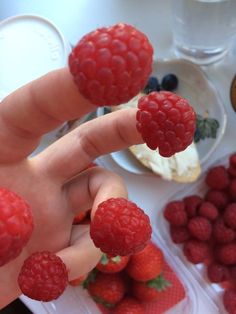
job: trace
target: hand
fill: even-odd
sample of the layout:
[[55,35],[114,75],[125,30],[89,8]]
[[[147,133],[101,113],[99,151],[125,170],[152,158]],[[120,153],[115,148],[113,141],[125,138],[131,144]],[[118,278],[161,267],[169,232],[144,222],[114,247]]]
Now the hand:
[[62,258],[69,272],[69,281],[88,272],[96,265],[101,256],[101,251],[94,246],[89,234],[89,226],[72,226],[73,218],[80,211],[92,208],[92,218],[99,203],[111,197],[127,197],[127,191],[121,177],[107,170],[97,167],[84,170],[96,157],[142,142],[141,136],[136,129],[135,109],[128,109],[103,116],[83,124],[54,143],[42,152],[34,157],[28,158],[40,142],[41,136],[59,126],[65,121],[77,119],[97,108],[81,96],[74,84],[68,69],[62,69],[50,73],[43,77],[21,88],[4,99],[0,105],[0,186],[8,188],[22,196],[32,207],[35,226],[31,239],[18,257],[0,268],[0,308],[5,306],[21,294],[17,282],[19,272],[24,260],[35,251],[48,250],[55,253]]

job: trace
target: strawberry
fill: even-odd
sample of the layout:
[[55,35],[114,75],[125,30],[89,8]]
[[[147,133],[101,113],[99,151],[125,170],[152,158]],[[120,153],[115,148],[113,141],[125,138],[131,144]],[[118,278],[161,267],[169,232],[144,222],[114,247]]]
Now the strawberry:
[[88,275],[83,275],[75,279],[69,281],[69,284],[72,286],[77,286],[82,285],[85,280],[86,280],[87,276]]
[[164,211],[164,216],[165,218],[171,225],[176,226],[183,226],[187,224],[187,214],[185,210],[185,206],[183,201],[171,201],[165,206]]
[[214,262],[210,264],[209,264],[207,269],[207,273],[209,280],[213,283],[219,283],[229,279],[229,273],[228,268],[218,263]]
[[223,190],[227,188],[230,182],[229,177],[229,176],[225,167],[221,165],[213,167],[208,171],[208,172],[205,179],[206,184],[211,188],[217,190]]
[[236,314],[236,290],[230,289],[226,289],[223,295],[223,301],[225,308],[228,312],[230,314]]
[[152,231],[149,217],[134,203],[124,198],[111,198],[99,204],[90,226],[90,234],[95,246],[100,248],[102,252],[114,256],[118,255],[125,256],[135,253],[142,250],[150,240]]
[[203,200],[200,196],[193,194],[195,195],[190,195],[185,197],[183,200],[185,205],[185,209],[189,218],[191,218],[197,215],[197,211],[200,205],[202,204]]
[[198,210],[198,214],[212,221],[214,221],[219,215],[218,209],[217,209],[215,205],[209,202],[203,202],[200,206]]
[[198,217],[191,218],[188,224],[188,229],[190,234],[195,238],[201,241],[206,241],[210,239],[212,231],[212,226],[209,220],[204,217],[202,217],[198,216]]
[[165,278],[161,275],[160,275],[155,278],[151,280],[145,282],[133,281],[132,290],[132,294],[139,300],[143,302],[150,302],[158,300],[161,296],[161,292],[165,290],[170,286],[171,286],[170,282],[165,280]]
[[101,303],[107,307],[113,307],[123,298],[126,291],[126,288],[124,279],[120,273],[108,274],[107,274],[99,272],[95,275],[95,278],[88,283],[88,291],[89,293],[97,303]]
[[218,243],[224,244],[225,243],[229,243],[233,241],[235,239],[236,235],[235,231],[230,228],[227,226],[222,218],[219,218],[219,219],[215,221],[213,227],[213,231],[212,236],[213,234],[213,239]]
[[208,255],[208,245],[204,242],[203,242],[196,240],[188,240],[184,245],[183,250],[184,254],[189,261],[194,264],[196,264],[204,262]]
[[113,311],[111,312],[114,314],[145,314],[144,308],[141,302],[132,297],[124,297],[117,305]]
[[145,281],[150,280],[158,276],[162,271],[163,267],[164,257],[162,251],[156,246],[151,242],[142,250],[142,251],[132,255],[126,269],[127,274],[132,278],[138,281]]
[[233,229],[236,229],[236,203],[232,203],[230,204],[225,208],[224,215],[224,220],[227,225]]
[[75,216],[73,222],[73,224],[79,224],[84,221],[87,217],[89,212],[88,210],[84,210],[86,211],[82,211]]
[[119,272],[125,268],[128,262],[129,262],[130,256],[117,256],[113,257],[106,254],[103,254],[101,259],[97,265],[96,268],[100,271],[106,273],[114,273]]

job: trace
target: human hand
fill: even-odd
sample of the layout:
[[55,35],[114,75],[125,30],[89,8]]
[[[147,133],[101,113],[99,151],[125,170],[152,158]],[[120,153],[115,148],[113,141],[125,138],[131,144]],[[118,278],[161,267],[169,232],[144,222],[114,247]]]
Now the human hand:
[[0,309],[6,305],[21,294],[17,282],[18,275],[25,259],[35,251],[47,250],[53,252],[60,256],[69,271],[69,281],[90,271],[97,263],[101,256],[101,251],[94,246],[89,234],[89,227],[72,225],[74,216],[82,210],[92,208],[92,218],[99,203],[111,197],[127,197],[127,192],[123,181],[119,176],[99,167],[92,168],[85,170],[96,157],[136,144],[144,142],[136,128],[136,109],[130,109],[103,116],[83,124],[51,145],[41,153],[32,158],[28,157],[38,145],[42,135],[54,129],[65,121],[77,119],[88,113],[96,108],[79,93],[67,68],[49,73],[43,77],[21,88],[3,100],[0,107],[0,144],[0,185],[13,191],[22,196],[30,205],[32,209],[35,227],[31,239],[18,257],[0,268]]

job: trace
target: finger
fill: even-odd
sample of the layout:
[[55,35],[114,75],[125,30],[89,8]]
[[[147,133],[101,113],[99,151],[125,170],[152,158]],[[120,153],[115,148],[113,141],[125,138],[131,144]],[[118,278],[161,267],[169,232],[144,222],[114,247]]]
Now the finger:
[[[66,121],[78,118],[89,112],[94,110],[95,106],[90,103],[79,93],[77,88],[68,69],[64,68],[59,70],[54,71],[30,83],[17,90],[4,99],[1,103],[0,110],[0,139],[1,143],[0,154],[0,161],[9,161],[18,160],[27,156],[38,145],[40,138],[43,134],[52,130]],[[14,154],[11,153],[14,149]]]
[[95,119],[83,124],[53,144],[38,156],[36,156],[37,163],[41,171],[45,171],[49,175],[58,180],[65,181],[71,178],[84,169],[97,157],[111,152],[123,149],[135,144],[143,143],[140,133],[136,130],[136,109],[124,109]]
[[100,259],[103,253],[99,249],[95,247],[89,233],[89,225],[77,225],[73,227],[71,238],[71,246],[68,247],[56,253],[63,261],[68,269],[68,274],[69,280],[74,280],[81,276],[85,275],[89,272],[96,266]]
[[95,167],[87,170],[82,173],[76,178],[70,182],[66,184],[65,189],[69,205],[75,212],[75,214],[80,211],[92,208],[91,217],[93,217],[98,206],[102,202],[112,197],[123,197],[127,198],[128,195],[126,187],[122,178],[116,174],[106,169],[99,167]]

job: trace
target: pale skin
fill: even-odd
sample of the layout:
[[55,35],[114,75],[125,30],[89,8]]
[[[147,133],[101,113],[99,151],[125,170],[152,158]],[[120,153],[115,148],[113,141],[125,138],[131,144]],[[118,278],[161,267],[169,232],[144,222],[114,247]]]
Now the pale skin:
[[92,208],[92,218],[99,203],[111,197],[128,197],[124,182],[118,175],[102,168],[96,167],[83,171],[96,157],[136,144],[143,142],[140,135],[136,129],[136,109],[128,109],[97,118],[80,126],[54,143],[42,152],[34,157],[28,157],[39,144],[42,135],[56,128],[66,121],[79,118],[97,108],[93,105],[80,94],[72,79],[68,69],[61,69],[50,73],[45,76],[26,85],[10,95],[1,102],[0,109],[0,186],[8,188],[25,198],[32,208],[35,226],[31,239],[18,257],[0,268],[0,310],[21,294],[17,282],[18,275],[24,260],[31,254],[36,251],[48,250],[60,256],[68,269],[69,280],[74,279],[90,271],[98,262],[102,254],[100,250],[94,246],[89,234],[89,226],[72,226],[73,216],[83,210]]

